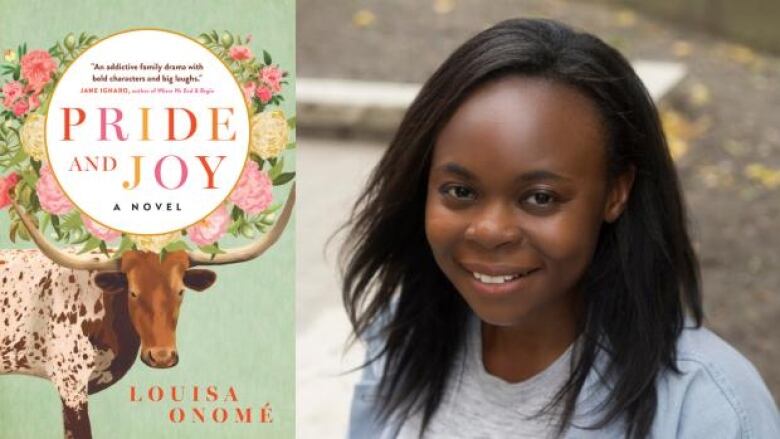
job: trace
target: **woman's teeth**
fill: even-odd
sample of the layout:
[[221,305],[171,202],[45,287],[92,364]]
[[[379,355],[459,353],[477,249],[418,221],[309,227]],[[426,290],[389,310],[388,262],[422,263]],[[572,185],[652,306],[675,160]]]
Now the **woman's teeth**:
[[473,276],[479,281],[483,283],[490,284],[499,284],[511,281],[521,276],[519,274],[505,275],[494,276],[486,275],[481,273],[473,272]]

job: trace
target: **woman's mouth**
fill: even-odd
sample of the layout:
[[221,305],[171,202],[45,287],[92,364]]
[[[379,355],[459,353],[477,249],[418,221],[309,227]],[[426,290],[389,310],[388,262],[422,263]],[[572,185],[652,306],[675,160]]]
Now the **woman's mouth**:
[[542,267],[533,267],[529,268],[523,267],[492,266],[481,264],[462,263],[462,267],[471,274],[472,279],[472,283],[477,290],[483,293],[490,294],[496,294],[507,293],[523,289],[527,277],[538,271]]
[[471,273],[474,277],[474,278],[483,283],[490,284],[500,284],[508,282],[513,280],[521,276],[520,274],[516,274],[496,276],[492,276],[476,272]]

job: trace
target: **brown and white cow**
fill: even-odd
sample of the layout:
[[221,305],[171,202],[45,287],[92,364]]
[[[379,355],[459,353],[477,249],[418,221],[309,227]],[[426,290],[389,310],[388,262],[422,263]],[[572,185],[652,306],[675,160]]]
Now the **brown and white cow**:
[[25,212],[14,203],[14,207],[40,250],[0,250],[0,374],[24,374],[46,378],[56,386],[63,405],[65,438],[91,438],[91,432],[87,406],[88,395],[106,388],[119,380],[133,366],[140,347],[140,359],[150,367],[163,368],[175,366],[179,358],[176,347],[176,325],[185,287],[201,292],[214,283],[216,276],[211,270],[191,268],[197,266],[227,264],[246,261],[258,256],[276,242],[289,220],[295,198],[294,185],[286,204],[274,227],[259,239],[246,246],[213,256],[204,253],[179,251],[168,253],[162,261],[158,254],[128,250],[119,258],[110,260],[94,256],[84,256],[57,248],[45,239]]

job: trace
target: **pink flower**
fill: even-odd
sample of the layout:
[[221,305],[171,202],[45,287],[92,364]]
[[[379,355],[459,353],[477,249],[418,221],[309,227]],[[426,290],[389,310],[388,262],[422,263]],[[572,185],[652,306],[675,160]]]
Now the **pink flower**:
[[258,214],[265,210],[271,203],[273,199],[272,188],[272,182],[266,172],[260,170],[258,165],[255,161],[249,160],[244,169],[236,187],[228,199],[245,212],[251,215]]
[[187,228],[187,235],[191,241],[197,245],[202,246],[211,244],[217,241],[225,234],[229,227],[232,220],[228,212],[227,207],[223,204],[203,220]]
[[39,107],[40,106],[40,102],[38,96],[38,94],[31,94],[28,98],[28,100],[29,110],[32,111]]
[[257,85],[255,82],[251,81],[246,83],[243,86],[243,90],[245,98],[247,102],[251,102],[252,97],[255,93]]
[[17,99],[23,95],[23,86],[19,81],[14,81],[5,84],[2,88],[2,92],[4,95],[3,105],[10,110]]
[[51,77],[57,68],[57,63],[47,51],[39,49],[27,53],[22,57],[20,62],[21,66],[21,76],[26,79],[29,85],[36,90],[39,91],[50,81]]
[[281,90],[281,81],[283,73],[277,66],[267,66],[262,68],[260,76],[262,82],[266,84],[274,93],[279,93]]
[[121,232],[111,229],[93,221],[90,217],[87,216],[82,213],[80,216],[83,223],[87,231],[95,237],[104,241],[109,242],[115,240],[121,236]]
[[0,209],[4,208],[11,204],[11,198],[10,192],[14,187],[19,180],[19,176],[14,172],[5,177],[4,178],[0,177]]
[[263,104],[264,104],[268,103],[271,99],[273,94],[271,90],[267,87],[263,86],[256,89],[256,95],[260,100]]
[[50,169],[48,165],[43,165],[40,170],[40,177],[36,185],[36,190],[42,209],[50,214],[61,215],[67,213],[73,208],[73,206],[60,187]]
[[229,54],[231,58],[237,61],[240,61],[249,59],[253,56],[251,51],[248,47],[244,46],[235,46],[230,49]]
[[24,99],[19,99],[13,104],[12,109],[13,113],[18,117],[22,116],[23,115],[29,110],[29,106],[27,101]]

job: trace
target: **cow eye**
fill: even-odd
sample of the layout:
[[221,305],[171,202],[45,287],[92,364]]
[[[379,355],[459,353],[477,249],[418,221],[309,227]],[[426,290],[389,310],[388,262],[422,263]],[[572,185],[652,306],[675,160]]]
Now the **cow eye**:
[[182,289],[178,292],[178,296],[181,297],[182,297],[184,293],[184,289]]
[[139,297],[138,296],[137,292],[133,291],[130,291],[130,293],[131,297],[135,299],[135,298]]

